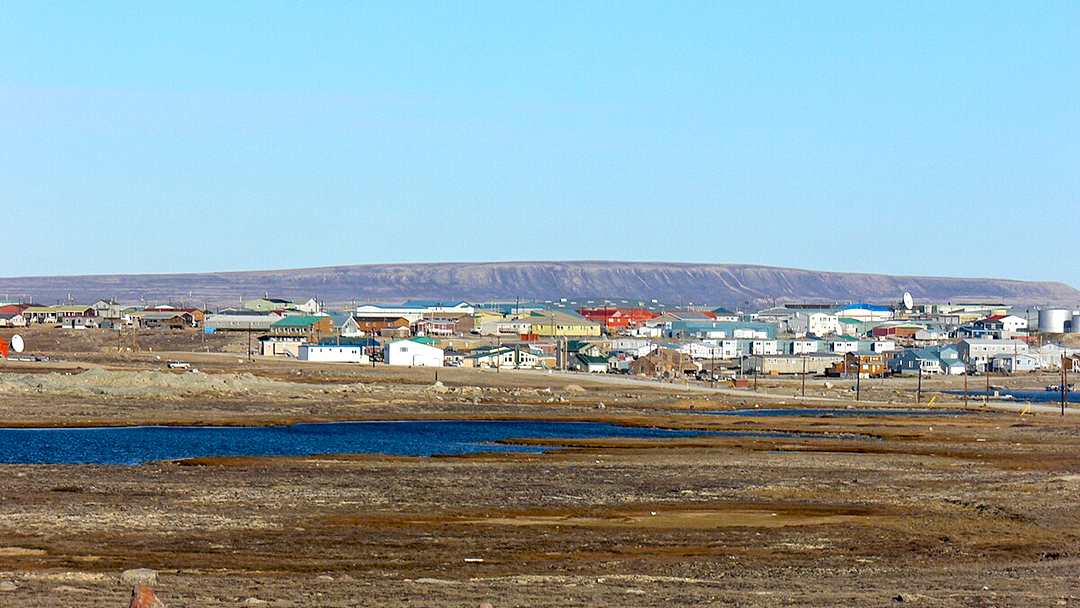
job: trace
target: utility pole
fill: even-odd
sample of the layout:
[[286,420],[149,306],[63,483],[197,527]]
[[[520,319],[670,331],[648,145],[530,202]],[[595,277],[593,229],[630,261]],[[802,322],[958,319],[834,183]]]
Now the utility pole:
[[857,354],[854,354],[854,358],[856,362],[856,401],[861,401],[861,371],[862,367],[861,356]]
[[807,370],[807,362],[806,353],[803,353],[802,357],[803,361],[802,360],[803,366],[801,384],[801,396],[805,397],[806,382]]
[[1061,370],[1061,415],[1065,416],[1065,409],[1068,397],[1067,371],[1065,365],[1065,355],[1062,353]]
[[989,362],[989,358],[984,368],[986,376],[986,389],[984,395],[984,407],[988,405],[988,399],[990,392],[990,379]]
[[917,395],[916,404],[917,406],[921,404],[922,380],[923,373],[922,368],[921,361],[917,357],[916,361],[918,366],[918,380]]
[[964,381],[964,404],[966,409],[968,405],[969,392],[968,389],[968,377],[969,373],[968,368],[968,361],[966,355],[964,361],[965,362]]

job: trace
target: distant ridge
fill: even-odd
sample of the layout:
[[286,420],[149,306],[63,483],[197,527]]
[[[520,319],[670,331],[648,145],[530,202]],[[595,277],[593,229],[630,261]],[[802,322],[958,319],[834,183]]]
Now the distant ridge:
[[355,301],[396,302],[409,298],[459,299],[474,301],[574,298],[622,298],[677,303],[693,302],[732,307],[747,301],[758,306],[773,302],[827,302],[860,301],[894,303],[907,290],[919,301],[996,301],[1021,304],[1080,305],[1080,291],[1063,283],[990,279],[902,276],[817,271],[752,265],[650,262],[568,261],[564,262],[508,262],[351,265],[287,270],[173,274],[106,275],[0,278],[0,297],[32,296],[38,303],[47,304],[72,297],[81,303],[109,297],[128,302],[144,299],[148,302],[185,301],[194,304],[222,305],[260,297],[265,293],[281,297],[316,297],[329,304]]

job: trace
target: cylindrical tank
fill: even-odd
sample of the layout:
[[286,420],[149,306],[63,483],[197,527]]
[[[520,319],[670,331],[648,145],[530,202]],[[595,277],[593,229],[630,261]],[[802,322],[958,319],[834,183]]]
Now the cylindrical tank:
[[1072,333],[1080,334],[1080,312],[1074,311],[1071,322],[1071,326],[1070,331]]
[[1046,333],[1065,333],[1065,321],[1071,321],[1073,315],[1071,310],[1058,308],[1048,308],[1039,311],[1038,324],[1038,331]]

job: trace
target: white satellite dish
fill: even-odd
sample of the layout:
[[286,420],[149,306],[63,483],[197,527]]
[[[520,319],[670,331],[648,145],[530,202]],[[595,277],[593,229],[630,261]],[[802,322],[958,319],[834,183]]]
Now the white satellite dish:
[[24,351],[25,346],[23,338],[17,334],[12,336],[10,343],[11,347],[16,353],[20,353]]
[[908,292],[903,293],[903,305],[906,310],[911,310],[913,307],[913,296]]

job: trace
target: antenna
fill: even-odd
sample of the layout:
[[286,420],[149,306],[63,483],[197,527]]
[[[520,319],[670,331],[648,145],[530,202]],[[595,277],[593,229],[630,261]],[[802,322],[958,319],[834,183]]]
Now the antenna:
[[909,311],[913,309],[913,304],[914,304],[912,295],[908,292],[904,292],[902,299],[902,302],[905,309]]
[[16,334],[11,337],[10,345],[12,349],[17,353],[23,352],[25,348],[25,344],[23,339],[20,335]]

